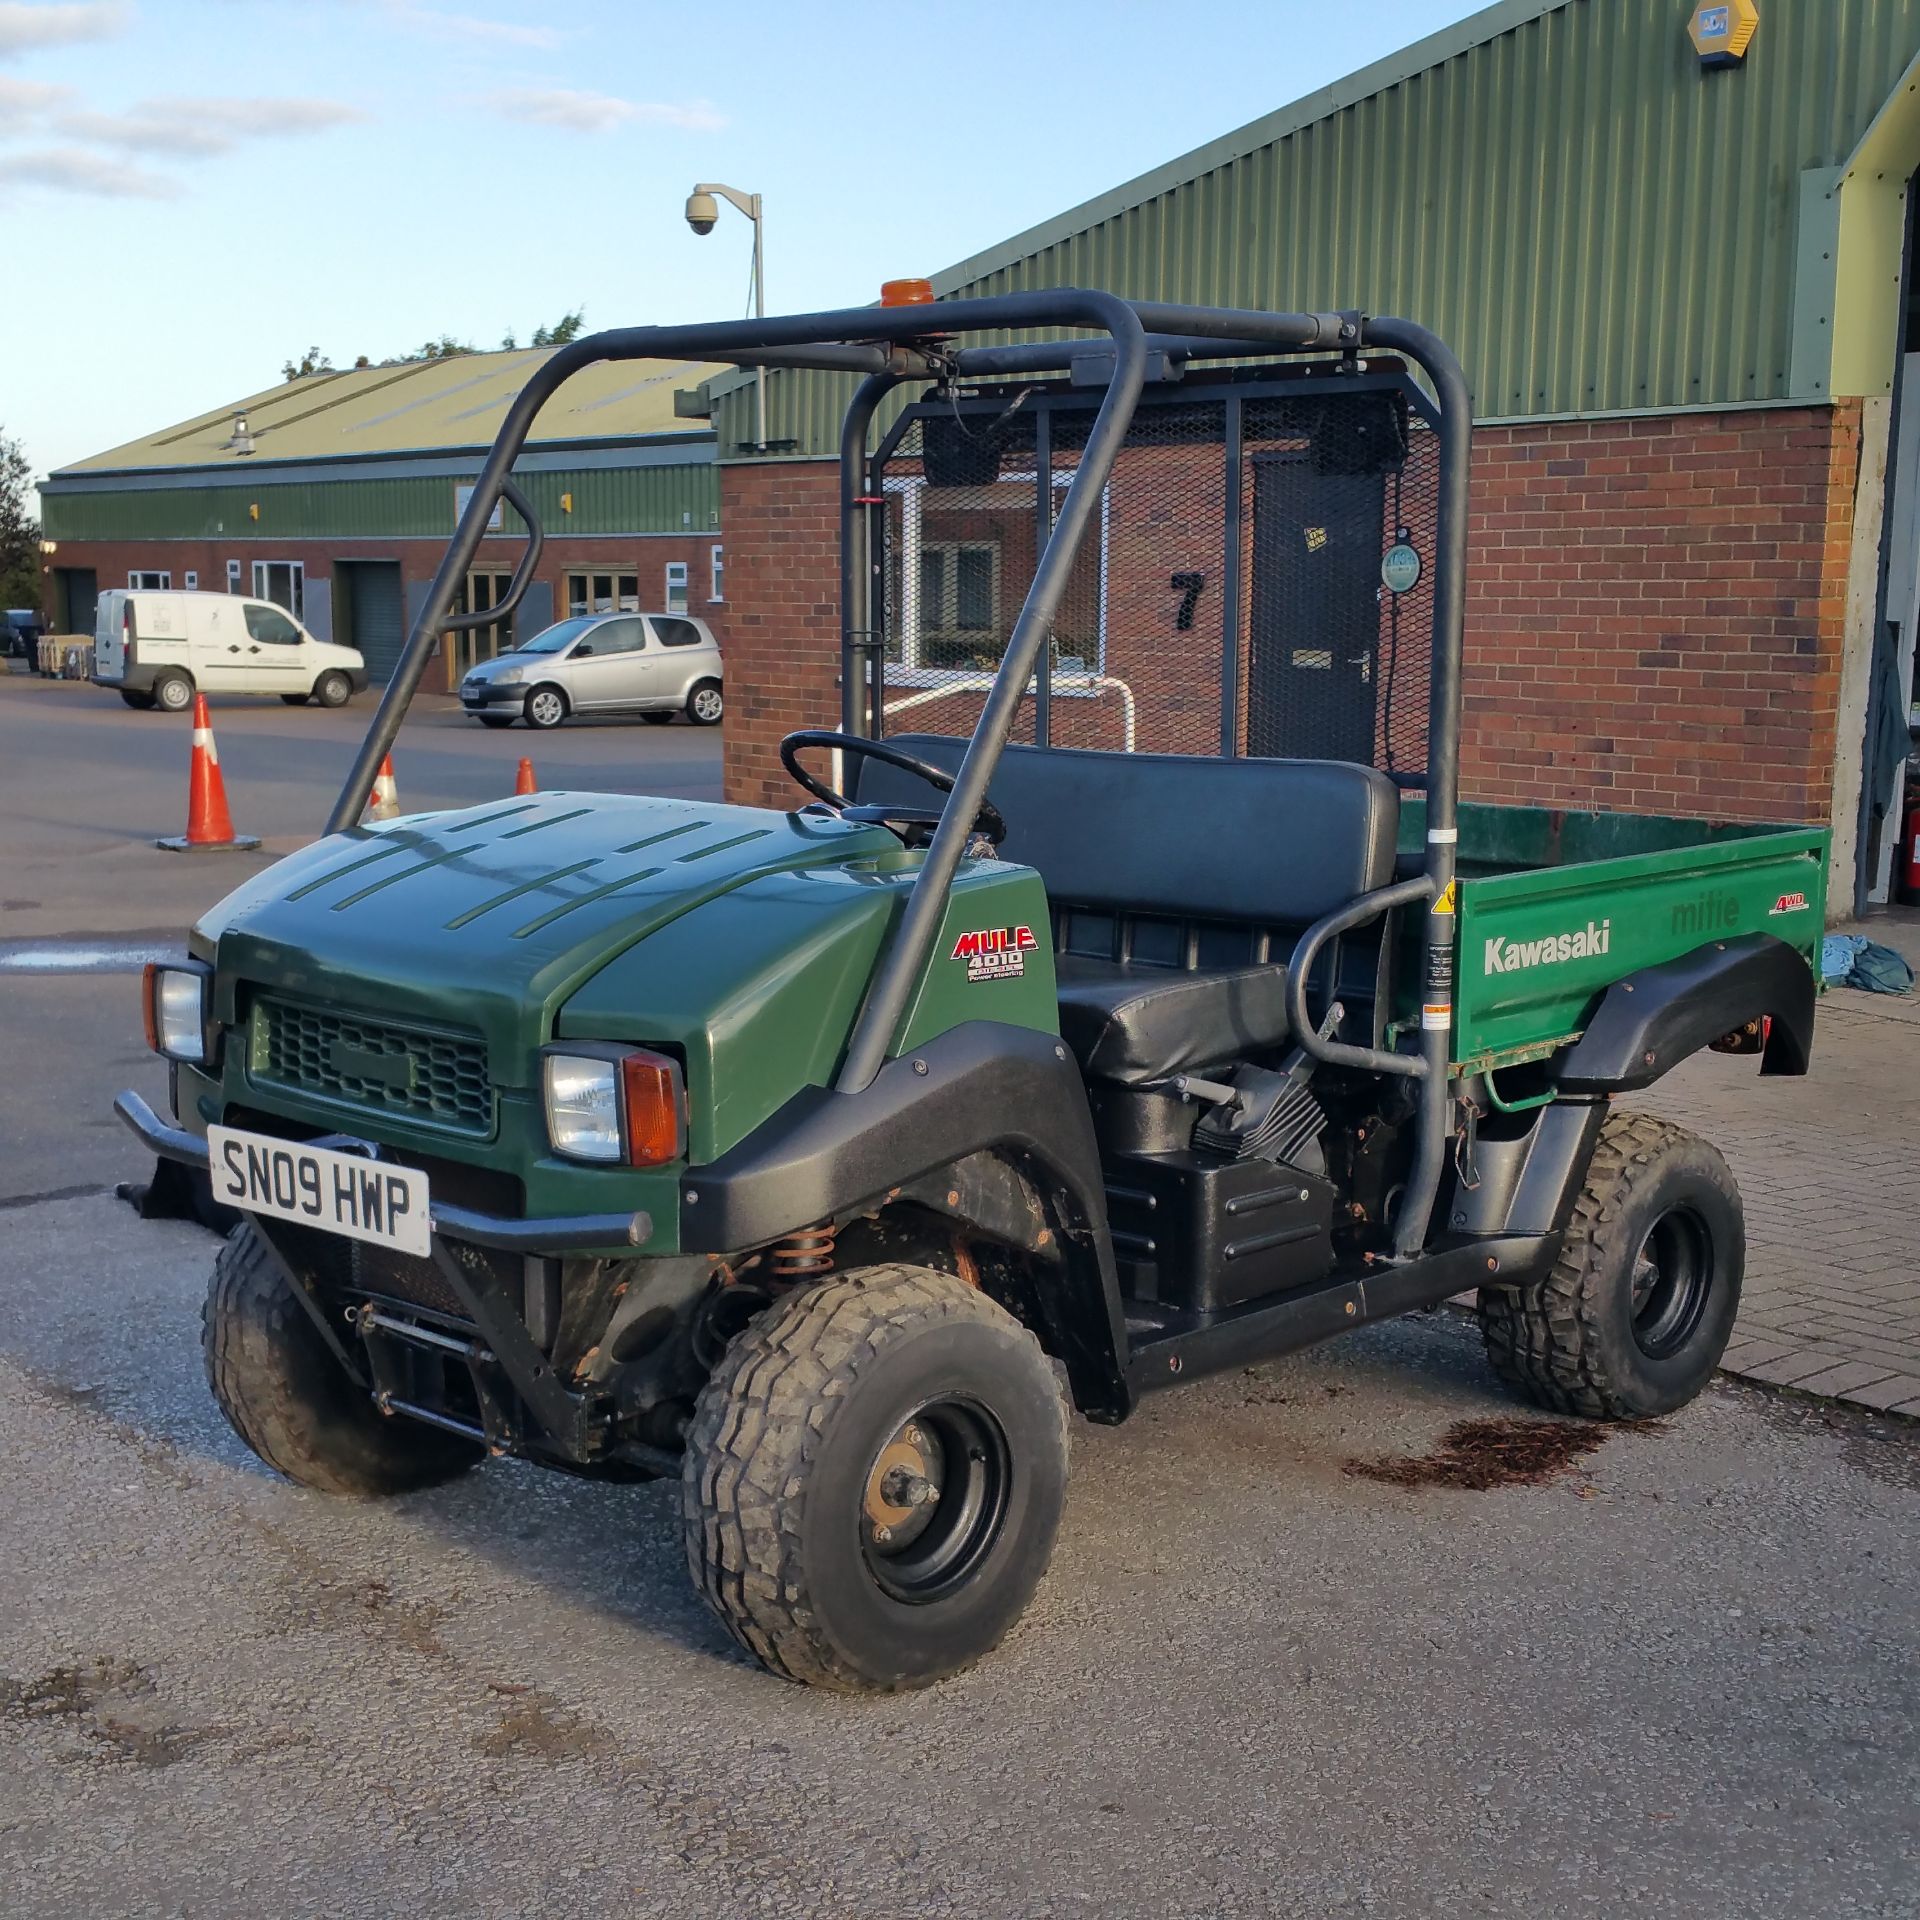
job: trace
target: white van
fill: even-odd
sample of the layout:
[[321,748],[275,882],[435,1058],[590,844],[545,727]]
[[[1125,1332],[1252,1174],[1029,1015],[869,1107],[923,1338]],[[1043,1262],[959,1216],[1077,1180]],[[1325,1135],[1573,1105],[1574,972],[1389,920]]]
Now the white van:
[[178,712],[190,706],[194,692],[278,695],[290,705],[313,700],[326,707],[340,707],[369,684],[363,658],[356,649],[317,641],[283,609],[267,601],[218,593],[140,590],[104,591],[98,598],[92,676],[97,683],[117,689],[128,706]]

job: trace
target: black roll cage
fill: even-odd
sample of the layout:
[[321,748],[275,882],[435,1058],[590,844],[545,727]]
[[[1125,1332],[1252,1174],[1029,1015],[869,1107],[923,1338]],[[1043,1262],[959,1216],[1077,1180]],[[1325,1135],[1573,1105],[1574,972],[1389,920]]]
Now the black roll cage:
[[[1352,903],[1332,917],[1343,930],[1398,905],[1427,901],[1421,1051],[1411,1056],[1319,1040],[1310,1025],[1295,1028],[1297,1042],[1329,1063],[1416,1078],[1420,1097],[1413,1171],[1395,1221],[1395,1255],[1409,1260],[1424,1248],[1451,1127],[1448,1094],[1455,918],[1446,907],[1455,871],[1471,406],[1464,374],[1450,350],[1430,331],[1406,320],[1369,318],[1357,312],[1277,313],[1127,301],[1103,291],[1057,289],[902,307],[872,307],[741,321],[609,330],[579,339],[550,356],[510,405],[326,825],[330,834],[356,826],[441,635],[479,621],[449,612],[503,496],[528,524],[529,547],[502,602],[477,618],[497,622],[526,594],[543,534],[510,472],[542,407],[573,373],[604,361],[656,358],[864,373],[844,419],[841,438],[843,730],[870,738],[878,724],[872,680],[881,640],[872,623],[872,501],[879,491],[869,439],[877,407],[897,386],[1023,373],[1068,372],[1096,357],[1107,385],[909,900],[872,977],[835,1091],[862,1093],[884,1064],[934,940],[967,840],[1154,362],[1231,361],[1271,355],[1379,349],[1401,354],[1424,372],[1434,395],[1440,452],[1424,872]],[[1098,336],[1011,345],[955,346],[961,335],[1051,328],[1095,329]],[[1301,937],[1303,948],[1339,930],[1324,922]]]

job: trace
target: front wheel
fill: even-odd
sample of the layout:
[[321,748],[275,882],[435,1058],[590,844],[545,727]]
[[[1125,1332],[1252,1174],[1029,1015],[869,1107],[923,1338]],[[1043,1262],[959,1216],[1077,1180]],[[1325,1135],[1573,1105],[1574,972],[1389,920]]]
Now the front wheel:
[[314,698],[322,708],[336,709],[345,706],[352,696],[352,683],[347,673],[336,670],[330,670],[318,676],[312,691]]
[[1720,1152],[1694,1134],[1645,1115],[1615,1113],[1601,1134],[1559,1256],[1547,1279],[1525,1289],[1481,1289],[1477,1303],[1489,1358],[1501,1377],[1543,1406],[1562,1413],[1617,1420],[1654,1418],[1687,1404],[1705,1387],[1724,1353],[1737,1315],[1744,1269],[1744,1212],[1737,1185]]
[[529,726],[540,731],[557,727],[566,717],[569,708],[566,698],[556,687],[543,686],[533,690],[527,695],[524,708],[524,716]]
[[305,1309],[290,1295],[286,1281],[258,1229],[247,1221],[233,1231],[219,1252],[203,1313],[202,1344],[206,1375],[214,1397],[237,1434],[264,1463],[294,1482],[327,1493],[364,1497],[396,1494],[445,1482],[481,1460],[483,1448],[456,1435],[379,1412],[370,1395],[344,1371]]
[[1001,1307],[951,1274],[892,1264],[851,1271],[774,1304],[735,1339],[701,1395],[687,1440],[682,1487],[685,1546],[694,1580],[740,1645],[779,1676],[848,1693],[921,1687],[971,1664],[995,1646],[1027,1605],[1049,1561],[1064,1502],[1068,1459],[1066,1410],[1051,1364],[1032,1335]]
[[686,705],[686,713],[694,725],[709,726],[718,724],[724,716],[724,698],[721,682],[708,680],[698,683],[689,694]]

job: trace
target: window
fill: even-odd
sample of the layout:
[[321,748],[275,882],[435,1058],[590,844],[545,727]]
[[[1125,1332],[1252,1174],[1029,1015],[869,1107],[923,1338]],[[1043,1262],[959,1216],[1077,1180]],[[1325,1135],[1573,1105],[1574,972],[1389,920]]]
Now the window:
[[578,572],[566,574],[567,610],[569,617],[608,612],[635,612],[639,610],[638,575],[632,572]]
[[636,618],[610,620],[593,627],[588,631],[572,657],[578,658],[584,653],[596,658],[643,650],[645,646],[645,621]]
[[284,614],[272,607],[249,603],[243,608],[245,621],[249,635],[255,642],[277,645],[298,645],[303,637],[299,628]]
[[172,581],[170,571],[136,571],[129,572],[128,587],[133,590],[170,590]]
[[665,604],[669,613],[683,613],[687,612],[690,568],[687,562],[674,562],[665,565]]
[[693,620],[654,616],[651,623],[656,640],[664,647],[679,647],[699,645],[703,639],[702,631]]
[[[986,485],[939,487],[912,471],[886,476],[885,588],[887,677],[890,684],[930,687],[957,676],[976,679],[999,668],[1034,564],[1035,473],[1004,471]],[[1055,691],[1090,692],[1104,671],[1107,616],[1107,497],[1102,493],[1097,533],[1085,541],[1052,622],[1051,651]],[[1056,467],[1050,476],[1055,506],[1074,476],[1071,468]]]
[[255,598],[272,602],[286,610],[297,620],[304,618],[304,564],[292,561],[255,561],[252,566],[252,593]]
[[241,592],[242,572],[242,563],[235,558],[226,562],[227,593],[237,595]]
[[724,600],[724,547],[716,543],[710,549],[710,601],[718,603]]
[[184,573],[184,586],[186,591],[196,591],[198,587],[198,576],[196,571],[190,570]]

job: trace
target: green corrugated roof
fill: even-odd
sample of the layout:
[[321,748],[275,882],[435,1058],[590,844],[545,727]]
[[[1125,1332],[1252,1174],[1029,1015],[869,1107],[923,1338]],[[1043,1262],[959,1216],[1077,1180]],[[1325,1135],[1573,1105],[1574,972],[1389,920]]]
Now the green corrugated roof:
[[[365,456],[469,450],[490,444],[509,403],[552,351],[544,348],[479,354],[313,375],[287,382],[58,470],[56,476],[166,469],[244,470],[264,462],[354,459]],[[539,415],[529,443],[616,440],[686,431],[689,423],[674,416],[673,394],[722,370],[711,365],[647,360],[595,365],[572,378]],[[235,452],[229,444],[237,412],[245,412],[254,446],[252,455]]]
[[[1920,50],[1920,0],[1761,0],[1759,33],[1742,70],[1703,71],[1688,41],[1689,0],[1503,0],[1460,23],[933,276],[942,297],[1082,285],[1141,299],[1262,308],[1357,308],[1415,318],[1436,329],[1462,358],[1482,419],[1645,411],[1828,398],[1836,246],[1811,215]],[[847,381],[779,373],[769,381],[770,430],[804,456],[832,452]],[[720,457],[740,458],[751,399],[736,375],[711,384]]]

